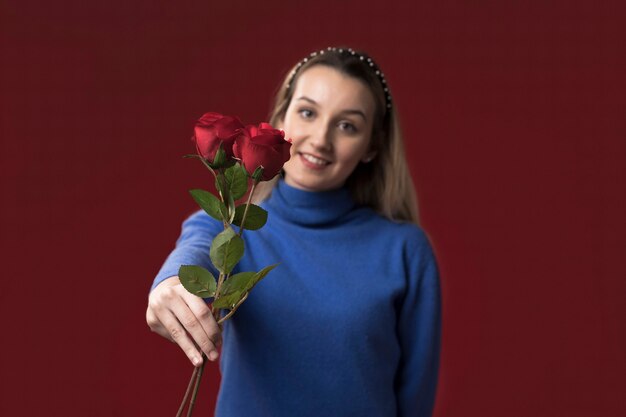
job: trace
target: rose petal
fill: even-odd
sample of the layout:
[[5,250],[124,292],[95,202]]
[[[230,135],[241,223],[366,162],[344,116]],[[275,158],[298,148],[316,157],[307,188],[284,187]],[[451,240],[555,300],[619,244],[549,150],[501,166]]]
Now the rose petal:
[[251,138],[252,142],[256,144],[260,144],[270,146],[283,143],[284,141],[282,137],[269,134],[271,135],[258,135],[254,137]]
[[252,125],[247,125],[246,128],[245,128],[251,138],[257,135],[258,129],[256,126]]
[[249,139],[249,137],[246,132],[245,130],[235,138],[235,142],[233,144],[233,155],[237,158],[243,160],[243,151],[246,146]]
[[203,115],[198,121],[198,123],[206,124],[210,124],[222,118],[223,116],[222,114],[213,112],[208,112]]

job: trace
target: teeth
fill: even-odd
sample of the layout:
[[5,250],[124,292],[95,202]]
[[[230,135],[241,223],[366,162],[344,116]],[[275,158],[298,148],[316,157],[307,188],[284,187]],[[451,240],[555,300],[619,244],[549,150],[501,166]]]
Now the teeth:
[[308,154],[302,154],[305,159],[310,162],[319,165],[325,165],[329,162],[319,158],[318,158]]

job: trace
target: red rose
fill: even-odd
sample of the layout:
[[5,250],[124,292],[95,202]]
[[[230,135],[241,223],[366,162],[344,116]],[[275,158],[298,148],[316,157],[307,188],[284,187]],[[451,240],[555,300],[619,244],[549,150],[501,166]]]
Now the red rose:
[[251,174],[260,166],[264,169],[261,180],[265,181],[271,179],[279,173],[285,163],[290,157],[291,140],[285,140],[283,131],[275,129],[269,124],[265,123],[261,123],[258,127],[249,125],[245,129],[246,134],[240,135],[236,140],[233,149],[235,157],[240,159],[247,172]]
[[198,121],[194,129],[194,138],[198,154],[213,163],[216,153],[221,142],[227,158],[233,157],[233,145],[237,137],[243,133],[245,128],[243,124],[236,117],[230,116],[225,116],[218,113],[209,112],[203,115]]

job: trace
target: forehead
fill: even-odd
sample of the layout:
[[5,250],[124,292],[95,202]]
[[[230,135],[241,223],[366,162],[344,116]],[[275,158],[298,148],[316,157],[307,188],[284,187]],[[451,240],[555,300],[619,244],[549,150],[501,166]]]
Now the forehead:
[[327,106],[333,109],[341,110],[344,109],[358,109],[368,114],[372,114],[374,110],[374,100],[371,92],[368,86],[360,80],[343,73],[333,68],[323,65],[317,65],[303,71],[298,78],[294,91],[293,97],[296,101],[303,96],[313,100],[321,106]]

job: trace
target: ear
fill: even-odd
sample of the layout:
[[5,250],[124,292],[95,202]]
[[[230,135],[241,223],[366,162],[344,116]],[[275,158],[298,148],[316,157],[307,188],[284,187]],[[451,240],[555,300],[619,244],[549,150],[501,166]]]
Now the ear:
[[377,151],[373,151],[373,150],[364,155],[361,159],[361,162],[364,163],[368,163],[372,161],[376,156],[377,155]]

